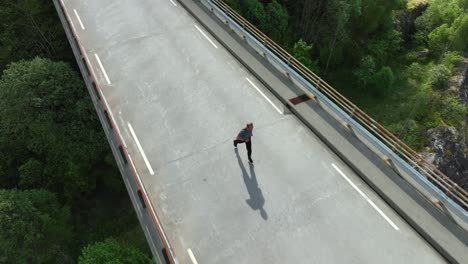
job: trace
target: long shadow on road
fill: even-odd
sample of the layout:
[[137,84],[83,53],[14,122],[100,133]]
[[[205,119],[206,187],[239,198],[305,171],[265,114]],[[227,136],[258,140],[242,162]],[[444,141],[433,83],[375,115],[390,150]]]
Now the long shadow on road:
[[261,217],[265,220],[269,219],[268,218],[267,214],[263,207],[265,203],[265,199],[264,198],[261,190],[258,185],[253,163],[249,163],[250,177],[239,155],[238,149],[236,147],[235,152],[237,157],[238,163],[243,175],[244,182],[250,197],[246,199],[246,203],[254,210],[259,210]]

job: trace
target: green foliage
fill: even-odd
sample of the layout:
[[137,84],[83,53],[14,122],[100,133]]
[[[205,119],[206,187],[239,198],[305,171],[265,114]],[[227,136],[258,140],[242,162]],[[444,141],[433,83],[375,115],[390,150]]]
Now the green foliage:
[[416,62],[414,62],[409,66],[407,67],[406,72],[405,71],[406,76],[409,80],[416,81],[419,83],[423,81],[425,77],[425,67]]
[[430,4],[426,11],[423,14],[423,15],[416,19],[416,25],[418,29],[428,34],[436,28],[444,24],[450,25],[463,13],[463,9],[458,4],[457,0],[432,0],[428,3]]
[[86,246],[83,250],[81,255],[79,258],[79,264],[95,264],[99,263],[120,264],[126,264],[124,263],[133,264],[142,264],[151,263],[151,259],[147,256],[137,249],[120,243],[113,239],[105,239],[107,240],[90,245]]
[[398,123],[389,125],[388,129],[406,143],[413,147],[414,149],[419,150],[423,148],[424,144],[424,140],[422,140],[422,132],[423,130],[418,123],[412,119],[407,120]]
[[401,48],[400,43],[401,45],[401,33],[395,30],[390,30],[382,34],[378,35],[370,41],[368,48],[370,53],[376,60],[378,65],[382,65],[386,64],[389,58],[393,58],[396,54],[397,55]]
[[451,75],[451,73],[450,69],[446,66],[442,64],[440,64],[432,67],[430,71],[430,84],[435,88],[442,89],[447,88]]
[[70,216],[69,208],[60,208],[60,207],[54,194],[44,190],[20,191],[14,190],[0,190],[0,263],[73,263],[67,254],[67,248],[72,238],[72,232],[69,224]]
[[416,24],[420,32],[418,35],[431,49],[435,55],[439,55],[448,50],[452,50],[464,52],[468,51],[468,42],[466,37],[468,33],[468,13],[466,9],[465,1],[453,0],[432,0],[427,10],[416,20]]
[[308,45],[304,40],[300,39],[295,43],[295,44],[293,48],[293,56],[297,59],[303,64],[311,70],[317,74],[318,74],[319,70],[317,63],[317,62],[312,60],[311,57],[311,52],[313,47],[312,45]]
[[457,0],[458,5],[462,8],[464,9],[468,9],[468,0]]
[[445,66],[452,71],[457,64],[461,62],[463,58],[458,51],[449,51],[447,52],[446,52],[443,58],[441,63]]
[[428,36],[428,41],[429,47],[434,54],[439,55],[446,51],[449,47],[451,40],[453,37],[453,31],[449,26],[448,24],[444,24],[434,29]]
[[235,10],[240,13],[242,13],[242,7],[240,1],[236,0],[224,0],[225,3]]
[[456,20],[453,24],[453,34],[452,45],[452,49],[462,52],[468,52],[468,11],[466,11],[466,13],[458,18]]
[[274,40],[282,43],[287,32],[288,26],[288,13],[286,9],[280,4],[275,0],[274,0],[268,4],[267,3],[266,10],[266,19],[260,24],[260,28],[270,37]]
[[460,103],[459,99],[454,96],[443,96],[440,103],[440,111],[443,118],[445,124],[452,126],[459,127],[463,123],[465,119],[468,115],[468,106]]
[[264,7],[262,3],[257,0],[243,0],[242,3],[243,16],[252,23],[257,26],[265,24],[266,18],[267,20],[267,15]]
[[433,128],[442,125],[460,127],[463,123],[465,119],[468,114],[468,106],[460,103],[457,97],[451,95],[435,93],[431,96],[430,103],[426,110],[427,114],[422,121],[423,125],[427,128]]
[[0,73],[8,63],[22,59],[31,59],[36,56],[41,56],[53,59],[59,59],[74,63],[74,59],[65,36],[64,31],[58,17],[52,1],[36,0],[2,0],[0,11]]
[[359,67],[354,72],[354,74],[357,78],[360,84],[364,86],[365,87],[372,79],[375,73],[376,69],[376,65],[373,57],[369,55],[362,57]]
[[10,179],[0,183],[2,188],[10,188],[14,186],[44,188],[55,191],[69,199],[94,190],[95,179],[89,177],[89,173],[93,167],[101,158],[106,149],[105,140],[94,110],[85,88],[79,76],[67,64],[53,62],[49,60],[37,58],[31,61],[23,61],[11,64],[5,71],[0,82],[0,124],[0,152],[7,158],[0,160],[1,165],[5,170],[0,171],[0,177]]
[[360,1],[352,1],[353,3],[356,2],[360,4],[361,10],[360,15],[354,19],[355,24],[354,25],[355,30],[360,30],[362,34],[370,34],[378,30],[382,30],[386,31],[391,29],[393,25],[392,16],[392,11],[398,9],[404,8],[404,2],[399,0],[362,0]]
[[42,178],[43,172],[43,166],[41,162],[33,158],[31,158],[22,165],[19,167],[18,171],[20,179],[19,182],[19,186],[24,189],[34,188],[38,186],[44,186],[45,179]]
[[374,87],[377,95],[382,96],[386,95],[390,90],[395,81],[395,78],[393,72],[391,68],[387,66],[383,66],[373,77],[372,75],[372,82]]

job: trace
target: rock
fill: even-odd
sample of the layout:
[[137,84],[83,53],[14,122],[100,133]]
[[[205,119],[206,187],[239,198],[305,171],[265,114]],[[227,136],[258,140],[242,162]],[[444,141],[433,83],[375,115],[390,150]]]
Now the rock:
[[454,127],[440,126],[433,129],[428,130],[427,133],[428,138],[431,143],[431,147],[433,151],[432,163],[440,170],[463,188],[468,191],[468,144],[466,136],[468,131],[458,131]]
[[468,58],[464,58],[457,66],[455,73],[450,79],[449,84],[449,88],[448,90],[455,95],[459,96],[460,102],[464,104],[468,104]]
[[464,65],[461,72],[462,72],[462,77],[460,83],[460,99],[462,103],[467,104],[468,104],[468,59],[465,58],[463,65]]
[[430,163],[434,164],[435,158],[436,158],[436,154],[431,152],[423,152],[419,154],[421,155],[421,156]]
[[412,7],[412,8],[400,10],[395,10],[396,25],[395,23],[396,28],[401,34],[402,39],[405,44],[407,44],[411,42],[413,38],[414,33],[416,32],[416,28],[415,21],[418,17],[422,15],[429,5],[428,3],[420,3]]

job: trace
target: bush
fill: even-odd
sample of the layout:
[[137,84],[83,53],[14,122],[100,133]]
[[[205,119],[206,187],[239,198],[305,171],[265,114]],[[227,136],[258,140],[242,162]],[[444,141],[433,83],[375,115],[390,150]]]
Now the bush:
[[90,245],[86,246],[83,250],[81,255],[79,258],[79,264],[86,264],[109,263],[122,263],[120,264],[140,263],[142,264],[151,263],[151,259],[147,256],[137,249],[120,243],[113,239],[106,239],[106,240]]
[[443,64],[439,64],[432,67],[430,71],[430,83],[432,87],[440,89],[444,89],[448,87],[448,84],[451,76],[451,72],[449,68]]
[[383,66],[372,78],[372,83],[373,83],[376,90],[377,95],[382,96],[386,95],[391,88],[394,83],[395,79],[393,72],[391,68],[387,66]]
[[404,142],[414,149],[419,150],[423,148],[423,139],[421,136],[421,128],[415,120],[411,119],[410,120],[402,121],[398,123],[392,124],[388,126],[389,130],[398,137]]
[[440,108],[442,118],[445,124],[457,127],[461,125],[464,121],[465,116],[468,114],[468,107],[465,105],[460,103],[457,97],[453,96],[444,96],[441,101],[441,110]]
[[373,57],[369,55],[365,55],[360,61],[359,69],[358,67],[353,73],[361,85],[365,86],[370,82],[375,72],[376,65],[375,61]]
[[460,54],[459,52],[453,51],[448,51],[444,56],[442,60],[442,64],[446,66],[448,69],[453,70],[453,69],[457,64],[461,62],[463,58]]
[[308,45],[304,40],[300,39],[294,44],[293,51],[294,57],[297,59],[308,68],[318,75],[318,70],[317,61],[312,61],[311,56],[311,51],[314,47],[312,45]]
[[437,56],[441,54],[446,51],[449,47],[450,44],[453,37],[453,31],[451,27],[447,24],[443,24],[432,31],[428,36],[429,40],[428,41],[429,47],[432,53]]
[[411,80],[415,80],[415,81],[419,82],[423,81],[425,74],[425,67],[416,62],[414,62],[409,66],[408,66],[405,72],[406,77]]

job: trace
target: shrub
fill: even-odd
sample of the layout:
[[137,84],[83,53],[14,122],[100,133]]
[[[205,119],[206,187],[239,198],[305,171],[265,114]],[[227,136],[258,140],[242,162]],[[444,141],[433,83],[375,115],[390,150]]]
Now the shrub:
[[394,83],[395,79],[393,72],[391,68],[387,66],[383,66],[372,78],[372,83],[373,83],[377,93],[377,95],[382,96],[386,95],[391,88],[391,87]]
[[451,70],[453,70],[454,66],[455,66],[462,61],[463,57],[461,56],[459,52],[453,51],[448,51],[444,56],[441,63]]
[[430,71],[430,83],[434,88],[443,89],[447,88],[451,76],[451,72],[449,68],[443,64],[439,64],[432,67]]

